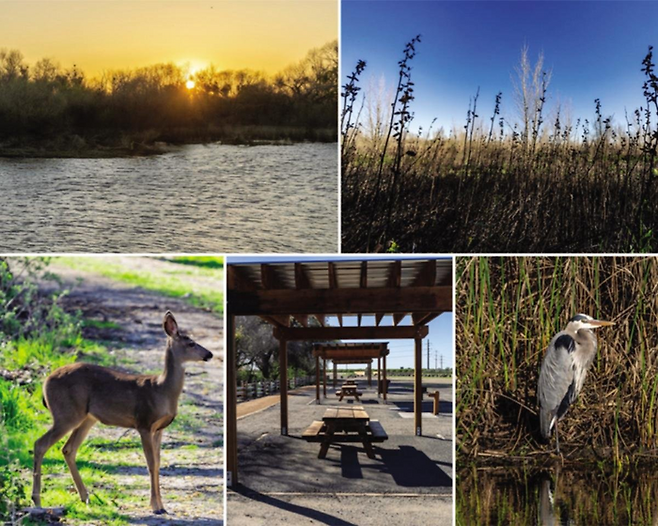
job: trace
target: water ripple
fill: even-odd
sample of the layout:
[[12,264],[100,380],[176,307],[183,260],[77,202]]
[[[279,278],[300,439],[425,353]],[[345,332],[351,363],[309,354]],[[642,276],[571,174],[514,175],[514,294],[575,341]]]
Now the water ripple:
[[337,248],[337,154],[335,144],[302,144],[291,146],[267,146],[191,145],[173,153],[145,158],[85,159],[0,159],[0,252],[335,252]]

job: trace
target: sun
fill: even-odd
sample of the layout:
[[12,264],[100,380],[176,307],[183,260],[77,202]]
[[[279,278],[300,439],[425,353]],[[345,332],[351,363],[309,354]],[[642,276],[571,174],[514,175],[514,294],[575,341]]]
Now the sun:
[[185,84],[187,89],[190,90],[194,89],[195,85],[195,81],[190,78],[191,79],[187,80],[186,84]]

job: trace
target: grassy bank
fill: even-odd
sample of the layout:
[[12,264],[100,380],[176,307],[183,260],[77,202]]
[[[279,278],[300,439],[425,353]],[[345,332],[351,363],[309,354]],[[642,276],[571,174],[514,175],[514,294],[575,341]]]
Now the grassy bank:
[[[45,297],[40,296],[31,279],[44,271],[39,260],[12,261],[13,269],[4,260],[0,264],[0,303],[3,307],[0,313],[0,520],[13,521],[18,519],[22,507],[30,505],[32,456],[33,444],[50,426],[52,418],[42,402],[41,386],[44,379],[52,370],[80,359],[104,365],[116,365],[115,360],[102,345],[84,339],[81,335],[82,320],[63,311],[58,304],[59,296]],[[111,474],[120,458],[120,454],[101,466],[94,462],[97,441],[87,441],[81,448],[81,457],[87,459],[78,463],[83,479],[98,490],[92,498],[93,507],[83,504],[72,490],[73,484],[61,451],[64,440],[52,447],[45,458],[43,467],[44,481],[42,498],[45,505],[65,506],[68,518],[81,523],[100,522],[107,524],[125,524],[116,504],[125,498],[124,490],[113,482]]]
[[178,264],[173,267],[159,267],[154,260],[154,265],[148,267],[127,267],[125,263],[127,260],[120,257],[111,258],[87,257],[57,257],[55,262],[73,269],[88,272],[93,272],[120,282],[136,286],[168,296],[182,299],[194,306],[213,310],[218,313],[223,313],[223,288],[216,285],[209,286],[206,280],[213,280],[222,284],[224,273],[222,258],[214,258],[202,257],[198,259],[193,257],[187,257],[179,261],[175,259],[169,260]]
[[561,114],[559,106],[549,118],[546,106],[549,76],[539,62],[533,70],[526,70],[517,83],[529,91],[522,94],[525,114],[518,118],[504,116],[502,110],[519,102],[501,92],[496,96],[494,114],[481,117],[477,112],[479,92],[471,100],[463,127],[451,130],[412,130],[414,85],[411,80],[415,53],[423,48],[418,37],[409,43],[399,64],[399,83],[390,100],[375,100],[369,92],[361,99],[360,75],[366,70],[366,62],[360,62],[343,87],[342,138],[342,251],[531,253],[572,252],[650,252],[658,247],[658,115],[658,78],[655,74],[651,48],[641,65],[647,81],[636,89],[645,96],[647,107],[629,111],[625,124],[614,123],[599,99],[592,100],[593,120]]
[[601,257],[555,258],[459,258],[457,265],[456,339],[458,455],[463,463],[470,459],[508,464],[515,460],[544,459],[550,448],[539,438],[536,391],[539,368],[550,339],[578,312],[616,322],[616,326],[598,330],[599,346],[597,357],[578,400],[570,409],[560,427],[560,444],[567,462],[606,460],[620,466],[658,460],[658,290],[658,259]]

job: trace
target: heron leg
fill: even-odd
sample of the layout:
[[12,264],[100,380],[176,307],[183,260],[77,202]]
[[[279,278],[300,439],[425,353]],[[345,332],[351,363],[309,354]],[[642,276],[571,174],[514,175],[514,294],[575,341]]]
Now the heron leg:
[[555,430],[556,446],[556,450],[557,454],[560,454],[559,443],[558,423],[558,422],[556,418],[555,425]]

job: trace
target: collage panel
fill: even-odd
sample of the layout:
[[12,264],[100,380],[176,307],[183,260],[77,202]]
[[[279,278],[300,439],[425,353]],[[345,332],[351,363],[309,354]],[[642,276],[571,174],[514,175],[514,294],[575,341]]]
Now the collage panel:
[[232,525],[269,524],[292,524],[373,525],[388,521],[406,525],[451,523],[453,514],[453,285],[453,258],[323,256],[273,257],[232,257],[227,258],[227,393],[226,416],[227,522]]
[[457,448],[456,523],[465,525],[514,524],[546,525],[561,524],[654,524],[657,518],[655,465],[657,405],[658,294],[658,258],[650,257],[573,256],[567,257],[460,257],[456,261],[456,351]]
[[196,257],[69,256],[65,257],[0,257],[0,515],[4,524],[161,524],[165,520],[174,524],[223,524],[223,506],[224,264],[223,257]]
[[472,1],[344,0],[341,5],[341,106],[342,252],[468,253],[651,253],[658,247],[658,82],[652,45],[657,44],[653,25],[640,22],[658,18],[658,2]]
[[0,213],[0,253],[249,253],[336,252],[338,248],[338,150],[337,135],[338,73],[338,0],[232,0],[168,1],[164,0],[22,1],[3,2],[0,17],[0,195],[4,197]]

